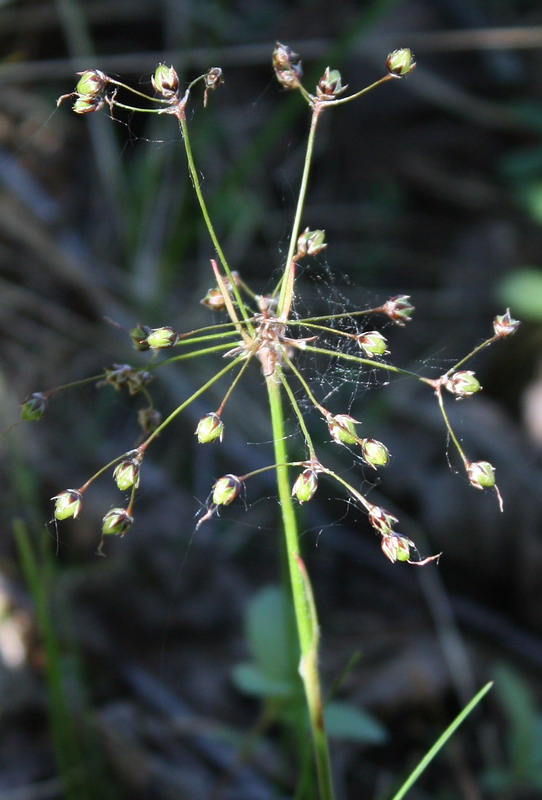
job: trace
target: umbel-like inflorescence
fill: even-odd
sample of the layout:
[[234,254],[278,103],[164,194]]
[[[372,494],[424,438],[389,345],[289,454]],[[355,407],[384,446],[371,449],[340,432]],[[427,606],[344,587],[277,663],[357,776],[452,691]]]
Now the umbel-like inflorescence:
[[[182,333],[168,324],[153,329],[139,324],[129,333],[135,351],[154,357],[144,365],[112,364],[87,381],[146,398],[137,416],[144,440],[97,471],[81,488],[65,490],[54,497],[54,516],[57,521],[80,515],[84,494],[98,477],[109,471],[121,492],[129,492],[128,504],[108,511],[103,518],[102,536],[126,534],[133,522],[133,510],[145,454],[156,438],[196,399],[218,381],[230,375],[230,384],[219,406],[203,415],[194,432],[201,446],[224,439],[226,407],[248,367],[256,364],[269,384],[277,384],[299,426],[298,459],[271,465],[242,475],[226,474],[215,481],[197,526],[234,501],[251,477],[264,470],[288,467],[298,470],[290,494],[299,504],[310,502],[317,492],[321,477],[340,485],[354,504],[364,510],[374,531],[380,536],[383,553],[392,562],[426,563],[438,557],[420,558],[413,542],[397,530],[399,519],[387,510],[376,505],[339,474],[327,467],[317,452],[302,408],[313,407],[334,443],[355,453],[360,463],[374,470],[385,468],[391,457],[387,447],[369,432],[367,437],[359,435],[361,422],[342,409],[330,408],[317,398],[296,358],[299,350],[341,360],[357,367],[405,376],[426,384],[436,397],[445,428],[462,461],[468,482],[476,489],[491,489],[503,507],[490,462],[469,460],[453,431],[444,406],[444,390],[458,399],[470,398],[482,389],[473,371],[462,368],[483,348],[514,333],[519,324],[507,311],[493,320],[493,333],[440,377],[431,379],[390,364],[387,340],[379,330],[351,331],[352,319],[379,316],[402,327],[411,320],[414,308],[408,295],[393,296],[377,307],[322,317],[293,318],[291,313],[297,293],[296,268],[300,261],[316,257],[327,246],[324,229],[300,228],[313,144],[319,118],[324,111],[357,98],[385,82],[407,76],[416,65],[410,49],[400,49],[388,55],[385,75],[367,88],[349,95],[338,70],[327,68],[312,94],[303,85],[301,60],[290,48],[277,42],[273,55],[273,69],[282,89],[299,91],[310,109],[311,121],[305,164],[288,253],[281,279],[269,294],[257,294],[230,268],[209,218],[191,148],[186,108],[195,86],[203,86],[205,107],[209,94],[223,83],[222,71],[215,66],[191,82],[181,94],[181,82],[174,68],[160,63],[151,80],[154,96],[146,95],[95,69],[82,72],[74,92],[58,99],[73,98],[73,110],[81,115],[107,108],[112,116],[118,109],[172,115],[178,120],[192,181],[217,257],[210,260],[214,281],[201,303],[213,312],[224,313],[224,321]],[[172,367],[191,357],[212,359],[218,356],[226,361],[206,382],[162,419],[152,400],[149,386],[157,370]],[[45,392],[34,392],[22,405],[23,420],[36,421],[44,415],[49,398],[64,386]],[[164,350],[181,352],[160,361],[155,354]],[[147,105],[138,108],[124,100],[131,96]],[[359,355],[344,346],[353,341],[359,346]],[[336,345],[327,344],[332,336]],[[325,334],[326,344],[319,343]]]

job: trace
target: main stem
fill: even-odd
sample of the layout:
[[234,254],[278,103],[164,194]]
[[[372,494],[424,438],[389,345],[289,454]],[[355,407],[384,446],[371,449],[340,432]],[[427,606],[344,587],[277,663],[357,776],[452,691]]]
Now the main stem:
[[300,560],[298,531],[287,466],[288,458],[281,391],[281,385],[277,381],[275,375],[270,375],[266,379],[273,434],[278,494],[284,530],[289,573],[301,658],[299,671],[303,682],[308,708],[318,779],[320,800],[333,800],[334,796],[332,781],[329,751],[323,715],[323,706],[318,667],[318,627],[309,580]]

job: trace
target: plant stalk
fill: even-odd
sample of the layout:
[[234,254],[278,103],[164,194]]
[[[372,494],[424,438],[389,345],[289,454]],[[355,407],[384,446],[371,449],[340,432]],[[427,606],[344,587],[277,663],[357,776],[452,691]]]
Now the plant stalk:
[[303,682],[308,709],[318,780],[320,800],[334,800],[329,750],[323,714],[323,706],[318,667],[318,627],[310,582],[301,559],[296,516],[292,497],[287,465],[288,459],[281,388],[274,375],[267,376],[266,381],[272,425],[279,502],[284,529],[288,566],[298,637],[301,654],[299,671]]

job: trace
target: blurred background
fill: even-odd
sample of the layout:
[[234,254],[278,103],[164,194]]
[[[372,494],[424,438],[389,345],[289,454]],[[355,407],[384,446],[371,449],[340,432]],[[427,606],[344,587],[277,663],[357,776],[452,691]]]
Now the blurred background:
[[[271,72],[271,53],[277,38],[302,55],[309,90],[329,64],[354,91],[381,77],[388,51],[411,46],[419,63],[413,74],[323,116],[303,224],[325,229],[329,248],[303,271],[298,284],[300,313],[339,312],[377,305],[393,294],[410,294],[417,311],[406,329],[370,319],[388,337],[392,363],[436,377],[492,333],[492,318],[507,308],[523,323],[516,335],[482,352],[473,366],[485,391],[471,400],[447,403],[451,420],[470,458],[492,462],[505,506],[500,514],[494,495],[469,488],[445,433],[433,395],[407,380],[391,381],[306,359],[312,386],[334,411],[347,410],[390,449],[394,459],[369,496],[395,512],[423,555],[443,551],[440,564],[422,569],[387,563],[365,518],[323,480],[315,499],[302,509],[304,554],[314,585],[322,630],[321,667],[327,689],[341,704],[332,751],[339,798],[387,798],[454,716],[487,680],[496,680],[492,692],[409,794],[414,800],[531,800],[542,794],[542,711],[539,676],[542,665],[542,270],[542,10],[535,0],[389,0],[325,2],[140,0],[0,1],[0,301],[3,501],[0,587],[0,799],[56,798],[255,799],[293,797],[306,744],[265,669],[275,657],[287,617],[276,589],[281,568],[279,519],[270,476],[250,481],[244,498],[195,532],[195,524],[214,480],[226,472],[241,474],[272,461],[262,375],[254,368],[225,411],[225,442],[199,448],[193,433],[199,417],[217,407],[227,383],[201,397],[154,445],[144,463],[134,526],[124,539],[106,543],[106,558],[96,557],[102,516],[120,497],[107,475],[88,492],[80,520],[50,525],[52,495],[76,486],[136,441],[139,399],[90,384],[56,395],[43,421],[12,427],[24,396],[99,373],[110,363],[145,363],[145,354],[134,353],[125,331],[138,323],[187,330],[220,320],[199,303],[209,288],[212,248],[196,207],[178,130],[172,118],[100,113],[79,117],[55,100],[74,89],[76,71],[95,67],[147,92],[157,62],[173,63],[184,85],[213,65],[223,67],[225,82],[204,110],[197,92],[188,115],[195,156],[215,224],[230,263],[257,292],[272,291],[283,262],[303,159],[309,115],[300,96],[283,92]],[[158,406],[165,415],[223,365],[219,358],[187,361],[151,385]],[[330,467],[346,470],[350,464],[323,431],[319,443]]]

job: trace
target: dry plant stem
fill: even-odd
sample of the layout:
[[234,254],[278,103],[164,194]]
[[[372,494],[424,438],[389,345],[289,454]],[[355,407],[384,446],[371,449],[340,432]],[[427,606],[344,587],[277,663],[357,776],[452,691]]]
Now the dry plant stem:
[[297,523],[287,466],[288,459],[285,434],[284,417],[280,385],[275,375],[267,376],[266,381],[272,425],[279,501],[284,529],[288,566],[298,635],[301,653],[300,672],[304,687],[309,713],[313,746],[317,771],[319,790],[319,800],[334,800],[328,744],[323,715],[323,706],[318,667],[318,627],[309,579],[300,558]]

